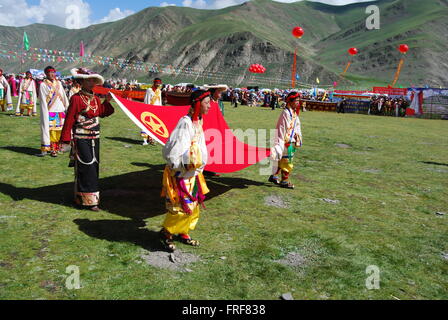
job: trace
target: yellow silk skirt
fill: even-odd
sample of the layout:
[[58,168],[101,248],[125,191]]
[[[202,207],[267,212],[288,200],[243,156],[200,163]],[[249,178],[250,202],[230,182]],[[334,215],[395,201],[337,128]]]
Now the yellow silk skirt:
[[[173,173],[176,173],[167,166],[165,169],[163,177],[163,187],[161,196],[166,198],[166,206],[167,212],[163,226],[170,234],[189,234],[190,231],[195,229],[200,215],[199,202],[187,199],[187,204],[192,213],[190,214],[186,213],[183,209],[180,202],[177,183]],[[196,177],[192,177],[190,178],[184,178],[185,185],[189,193],[192,194],[196,183]],[[204,195],[210,192],[209,191],[202,173],[197,176]]]

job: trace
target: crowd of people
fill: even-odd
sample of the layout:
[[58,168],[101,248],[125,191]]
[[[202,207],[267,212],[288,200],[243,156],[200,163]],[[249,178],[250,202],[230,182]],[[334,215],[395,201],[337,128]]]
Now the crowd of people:
[[403,97],[398,98],[394,98],[386,96],[372,96],[369,107],[368,115],[372,115],[393,116],[400,117],[404,117],[406,114],[406,110],[410,105],[408,101]]
[[259,90],[258,88],[229,88],[224,94],[224,101],[230,101],[232,106],[237,107],[240,105],[246,105],[252,107],[269,107],[273,109],[277,108],[281,108],[285,106],[286,97],[292,92],[299,92],[302,96],[302,100],[330,102],[331,99],[327,92],[323,91],[315,92],[312,90],[301,90],[263,89]]

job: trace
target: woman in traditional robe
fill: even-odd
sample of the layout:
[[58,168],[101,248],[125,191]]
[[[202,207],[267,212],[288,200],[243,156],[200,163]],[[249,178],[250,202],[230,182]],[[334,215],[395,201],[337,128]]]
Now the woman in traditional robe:
[[98,212],[100,202],[99,179],[100,145],[100,129],[99,118],[103,118],[109,116],[114,113],[114,109],[110,103],[112,97],[109,93],[102,104],[100,100],[93,92],[94,85],[103,85],[104,81],[102,76],[91,71],[81,68],[76,68],[71,70],[71,72],[75,79],[81,83],[82,88],[80,92],[72,96],[66,118],[61,137],[61,142],[65,150],[69,149],[67,145],[71,143],[71,164],[75,169],[75,184],[74,193],[76,205]]
[[202,116],[208,113],[210,106],[210,92],[198,90],[192,93],[192,106],[188,114],[180,119],[177,125],[163,149],[163,156],[167,163],[163,176],[163,183],[162,196],[166,198],[167,214],[160,235],[161,242],[170,252],[176,249],[173,236],[178,234],[178,239],[185,244],[198,247],[199,242],[191,238],[190,231],[194,230],[198,222],[200,210],[199,206],[205,201],[205,194],[209,193],[203,174],[203,170],[207,163],[208,156],[204,133],[202,127]]

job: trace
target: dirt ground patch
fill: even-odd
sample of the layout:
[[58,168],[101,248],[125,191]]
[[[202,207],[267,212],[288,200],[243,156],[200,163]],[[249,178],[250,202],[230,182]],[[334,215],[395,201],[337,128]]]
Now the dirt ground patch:
[[148,252],[140,257],[148,264],[155,267],[163,269],[167,269],[175,271],[183,271],[185,272],[192,271],[186,268],[189,264],[199,261],[200,259],[199,257],[193,254],[189,253],[185,253],[179,250],[178,250],[173,253],[162,251],[158,251]]
[[335,146],[339,147],[340,148],[347,149],[352,148],[352,146],[347,144],[336,144]]
[[299,253],[295,252],[291,252],[282,259],[278,260],[275,260],[276,263],[280,263],[280,264],[296,268],[304,266],[306,264],[306,260],[304,256]]
[[273,207],[282,208],[289,208],[289,206],[281,197],[274,195],[269,196],[265,197],[265,205]]

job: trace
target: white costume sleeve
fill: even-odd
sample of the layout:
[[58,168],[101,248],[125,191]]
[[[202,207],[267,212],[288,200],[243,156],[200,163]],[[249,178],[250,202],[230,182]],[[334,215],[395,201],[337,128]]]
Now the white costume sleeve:
[[69,106],[69,100],[61,82],[59,82],[59,95],[63,105],[64,105],[65,111],[66,112]]
[[282,158],[285,146],[285,136],[287,132],[289,125],[290,122],[289,115],[287,111],[288,110],[284,110],[281,115],[278,121],[276,129],[276,136],[274,141],[274,145],[271,149],[271,156],[272,160],[276,161],[280,161]]
[[41,142],[42,146],[49,146],[50,144],[49,121],[48,106],[46,100],[46,98],[49,92],[47,86],[43,81],[40,86],[40,94],[39,98],[40,102],[40,116],[41,122],[40,120],[41,126]]
[[31,86],[32,84],[33,98],[34,105],[33,108],[33,113],[36,114],[37,112],[37,102],[38,102],[36,86],[36,82],[37,81],[33,80]]
[[4,76],[1,76],[0,81],[1,81],[5,92],[4,93],[7,106],[8,105],[12,105],[11,90],[11,89],[8,82]]
[[[294,139],[296,136],[298,136],[300,138],[300,142],[303,143],[302,133],[301,128],[301,123],[299,117],[297,117],[297,121],[295,127],[295,135]],[[295,138],[294,141],[295,143],[296,141],[296,139]]]
[[148,88],[145,95],[144,102],[146,104],[150,104],[150,102],[152,98],[154,95],[154,93],[151,88]]
[[16,109],[15,113],[18,114],[20,113],[20,108],[22,96],[22,88],[25,82],[26,81],[22,81],[20,84],[19,89],[19,95]]
[[186,116],[179,120],[178,124],[171,134],[169,139],[163,149],[163,156],[169,165],[175,170],[185,171],[184,164],[189,164],[189,152],[194,133],[191,120]]

